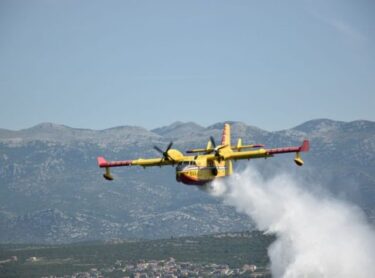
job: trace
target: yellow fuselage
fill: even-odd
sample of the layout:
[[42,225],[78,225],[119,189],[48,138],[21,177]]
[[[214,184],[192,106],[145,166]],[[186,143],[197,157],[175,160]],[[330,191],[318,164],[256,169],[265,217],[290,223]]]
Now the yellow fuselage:
[[201,161],[197,161],[182,163],[176,166],[176,180],[185,184],[192,185],[204,185],[209,182],[213,181],[216,178],[228,176],[232,174],[232,161],[225,161],[217,162],[215,161],[205,162]]

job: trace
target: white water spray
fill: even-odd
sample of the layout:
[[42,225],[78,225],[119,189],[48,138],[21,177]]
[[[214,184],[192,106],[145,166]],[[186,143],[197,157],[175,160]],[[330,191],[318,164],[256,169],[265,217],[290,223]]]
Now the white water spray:
[[248,214],[255,222],[258,229],[276,235],[276,241],[268,248],[268,253],[271,263],[271,271],[274,278],[308,277],[346,278],[359,277],[375,277],[375,230],[368,222],[359,208],[321,194],[312,193],[300,186],[288,175],[280,175],[269,180],[264,180],[255,169],[249,168],[240,174],[236,174],[224,181],[215,181],[212,185],[211,194],[223,199],[226,204],[233,206],[240,212]]

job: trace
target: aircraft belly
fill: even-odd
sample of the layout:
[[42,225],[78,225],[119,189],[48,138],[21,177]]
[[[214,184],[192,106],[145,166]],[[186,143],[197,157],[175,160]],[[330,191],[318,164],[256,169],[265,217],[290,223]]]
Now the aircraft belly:
[[176,171],[176,178],[178,182],[181,182],[185,184],[192,185],[203,185],[213,180],[217,177],[221,177],[226,176],[226,172],[225,167],[219,167],[218,169],[217,176],[213,175],[212,169],[211,167],[208,167],[204,168],[193,168],[180,171]]
[[190,185],[195,185],[202,186],[209,182],[213,180],[212,178],[210,179],[202,179],[192,176],[190,176],[184,173],[183,173],[179,175],[179,181],[185,184]]

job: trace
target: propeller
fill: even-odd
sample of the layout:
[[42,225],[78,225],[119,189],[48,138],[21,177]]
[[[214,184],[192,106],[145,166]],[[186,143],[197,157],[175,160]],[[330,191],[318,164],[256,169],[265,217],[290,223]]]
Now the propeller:
[[216,144],[213,136],[210,136],[210,140],[214,150],[215,148],[216,150]]
[[172,159],[173,158],[169,156],[168,152],[171,148],[173,144],[173,142],[170,142],[165,151],[162,150],[157,146],[155,144],[154,149],[157,151],[162,154],[164,159],[167,160],[175,161]]
[[221,160],[221,156],[219,152],[222,148],[226,147],[226,145],[218,146],[217,146],[215,141],[213,137],[214,136],[210,136],[210,140],[213,148],[212,151],[208,152],[210,153],[214,152],[216,157],[220,160],[219,161]]

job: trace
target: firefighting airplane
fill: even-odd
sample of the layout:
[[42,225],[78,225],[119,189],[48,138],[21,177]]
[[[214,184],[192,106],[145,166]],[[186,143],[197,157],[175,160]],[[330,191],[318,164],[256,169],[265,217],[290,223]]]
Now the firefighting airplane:
[[294,161],[300,167],[304,163],[300,156],[300,152],[305,152],[309,151],[309,140],[304,140],[301,146],[266,149],[261,144],[249,145],[242,145],[242,139],[239,138],[236,146],[231,145],[231,140],[230,125],[225,123],[223,131],[220,145],[216,145],[214,138],[211,136],[205,149],[194,149],[185,151],[194,155],[184,155],[178,150],[172,149],[173,141],[168,145],[165,151],[154,145],[155,150],[163,155],[159,158],[155,158],[118,161],[108,161],[103,157],[98,157],[97,160],[99,168],[105,168],[104,178],[108,180],[113,180],[110,170],[111,167],[130,166],[139,166],[146,167],[171,165],[176,166],[176,180],[185,184],[202,186],[212,181],[217,178],[231,175],[233,171],[232,161],[244,159],[265,158],[272,157],[276,154],[285,153],[296,153]]

